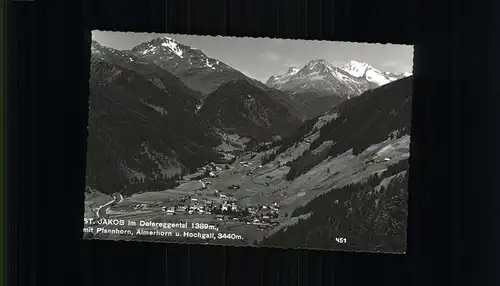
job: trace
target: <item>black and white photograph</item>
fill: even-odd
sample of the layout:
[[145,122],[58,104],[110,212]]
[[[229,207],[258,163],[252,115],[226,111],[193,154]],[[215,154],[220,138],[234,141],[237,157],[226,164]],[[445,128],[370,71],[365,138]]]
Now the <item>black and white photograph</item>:
[[368,252],[405,253],[408,206],[408,188],[411,124],[413,47],[408,45],[280,39],[98,31],[94,30],[90,44],[89,107],[84,226],[84,239],[137,241],[157,243],[181,243]]

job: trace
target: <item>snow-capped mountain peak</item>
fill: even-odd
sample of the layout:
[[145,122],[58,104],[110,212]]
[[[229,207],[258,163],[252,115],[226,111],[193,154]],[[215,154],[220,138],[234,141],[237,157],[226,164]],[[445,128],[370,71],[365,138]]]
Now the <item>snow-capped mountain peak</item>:
[[[295,82],[300,79],[304,81],[317,80],[322,79],[328,81],[333,81],[348,85],[355,85],[355,88],[350,88],[355,93],[377,86],[384,85],[399,78],[409,76],[405,74],[398,74],[382,72],[374,68],[368,64],[352,60],[345,64],[340,66],[336,66],[324,59],[315,59],[308,62],[305,66],[300,69],[294,67],[290,68],[285,74],[273,76],[268,80],[267,85],[273,87],[283,85],[292,80]],[[367,87],[359,89],[360,84]],[[333,85],[338,87],[338,83]],[[306,83],[301,86],[305,87]],[[281,86],[285,89],[288,87]]]
[[399,79],[403,77],[407,77],[411,75],[411,73],[401,73],[382,72],[378,70],[366,63],[362,63],[357,61],[352,60],[347,63],[341,66],[341,69],[351,75],[357,78],[364,78],[369,82],[377,85],[378,86],[384,85],[395,80]]
[[284,83],[297,74],[302,69],[295,67],[291,66],[293,67],[289,67],[289,68],[285,74],[278,75],[270,77],[266,83],[267,86],[272,87],[277,86]]
[[215,90],[222,83],[229,79],[235,79],[245,77],[242,73],[236,70],[225,63],[214,58],[207,56],[202,50],[183,44],[172,37],[162,36],[140,44],[132,49],[132,53],[138,57],[154,63],[160,67],[174,74],[189,87],[202,93],[207,94]]
[[364,78],[369,82],[377,85],[378,86],[384,85],[401,77],[396,74],[391,74],[384,72],[379,71],[368,64],[352,60],[346,64],[341,67],[342,70],[357,78]]
[[190,47],[181,44],[174,39],[169,37],[163,36],[164,37],[159,37],[148,42],[140,44],[132,49],[133,52],[143,56],[156,55],[167,55],[170,57],[174,57],[183,58],[188,50],[190,50]]
[[317,71],[323,69],[331,70],[335,68],[331,63],[323,59],[316,59],[311,61],[301,70],[315,70]]
[[[318,110],[322,111],[322,107],[331,104],[335,104],[342,101],[359,95],[366,91],[386,84],[390,82],[408,76],[401,74],[382,72],[368,64],[353,60],[341,65],[334,65],[330,62],[324,59],[315,59],[310,61],[299,70],[291,68],[284,74],[270,77],[266,83],[269,87],[288,92],[294,99],[301,100],[311,106],[311,102],[316,98],[323,101],[317,103]],[[330,102],[326,99],[331,98]]]
[[173,39],[168,37],[163,37],[163,41],[164,40],[161,44],[162,47],[170,49],[173,53],[182,58],[184,53],[183,49],[181,48],[179,43]]
[[162,61],[161,65],[169,71],[175,71],[172,69],[177,69],[183,66],[186,69],[195,68],[210,69],[215,71],[219,71],[228,68],[228,66],[218,60],[210,58],[204,54],[201,50],[197,49],[181,44],[176,40],[167,36],[163,36],[141,44],[133,48],[132,52],[140,56],[155,60],[157,62]]
[[348,62],[348,63],[341,66],[341,69],[346,72],[355,77],[363,77],[368,69],[373,69],[370,65],[366,63],[362,63],[357,61],[352,60]]

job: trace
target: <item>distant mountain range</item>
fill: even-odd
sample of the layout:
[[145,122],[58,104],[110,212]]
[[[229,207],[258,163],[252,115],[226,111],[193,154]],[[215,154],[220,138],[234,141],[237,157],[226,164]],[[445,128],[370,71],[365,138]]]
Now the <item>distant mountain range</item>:
[[395,80],[409,76],[411,74],[397,74],[379,71],[367,64],[353,61],[338,67],[323,59],[316,59],[311,61],[302,68],[291,67],[285,74],[270,77],[266,83],[267,86],[286,92],[296,101],[301,104],[307,117],[314,117],[322,114],[341,102],[359,95],[366,91],[386,84]]

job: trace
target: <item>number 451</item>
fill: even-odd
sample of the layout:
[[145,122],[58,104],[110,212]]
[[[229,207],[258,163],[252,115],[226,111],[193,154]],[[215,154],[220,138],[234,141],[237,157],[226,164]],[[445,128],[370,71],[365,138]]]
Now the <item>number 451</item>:
[[335,239],[337,243],[341,243],[343,244],[347,242],[346,238],[338,237],[336,238]]

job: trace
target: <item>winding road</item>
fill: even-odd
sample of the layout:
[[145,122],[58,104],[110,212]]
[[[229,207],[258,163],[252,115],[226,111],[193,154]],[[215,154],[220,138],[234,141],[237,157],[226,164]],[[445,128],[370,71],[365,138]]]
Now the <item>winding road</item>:
[[113,199],[106,203],[98,207],[96,213],[98,219],[103,218],[106,216],[107,211],[110,207],[119,203],[123,202],[124,199],[122,195],[118,193],[115,193],[111,196],[113,196]]

